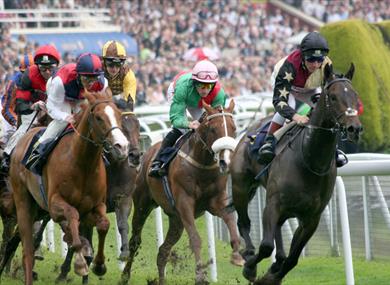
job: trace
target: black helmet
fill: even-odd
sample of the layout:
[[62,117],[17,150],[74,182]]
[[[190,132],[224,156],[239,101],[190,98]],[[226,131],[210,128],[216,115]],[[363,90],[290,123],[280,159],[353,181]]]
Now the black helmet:
[[303,39],[300,45],[300,48],[304,56],[311,57],[322,57],[327,55],[329,51],[329,49],[328,44],[326,40],[322,35],[317,32],[309,32]]

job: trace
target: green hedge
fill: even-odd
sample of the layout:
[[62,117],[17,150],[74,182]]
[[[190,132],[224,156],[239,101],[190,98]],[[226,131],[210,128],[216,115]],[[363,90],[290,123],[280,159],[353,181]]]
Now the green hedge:
[[390,152],[390,43],[390,21],[386,21],[378,24],[372,24],[359,20],[349,20],[345,21],[329,24],[321,28],[320,32],[325,36],[329,43],[330,49],[330,56],[337,71],[344,73],[348,70],[351,62],[355,63],[355,74],[353,80],[353,84],[364,104],[364,114],[360,117],[363,124],[364,130],[360,144],[360,151],[383,152]]

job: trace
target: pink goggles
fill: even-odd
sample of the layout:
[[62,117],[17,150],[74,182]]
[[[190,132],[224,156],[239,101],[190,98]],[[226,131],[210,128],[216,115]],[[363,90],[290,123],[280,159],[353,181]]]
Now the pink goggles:
[[193,74],[197,79],[202,80],[217,80],[218,78],[218,73],[214,72],[201,71],[196,74]]

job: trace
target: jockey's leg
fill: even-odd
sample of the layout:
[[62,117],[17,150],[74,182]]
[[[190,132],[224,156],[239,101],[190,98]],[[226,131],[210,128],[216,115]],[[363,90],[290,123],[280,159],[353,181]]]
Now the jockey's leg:
[[274,151],[275,151],[276,140],[274,136],[274,134],[277,130],[281,128],[282,125],[272,121],[267,132],[264,145],[258,150],[259,157],[258,159],[260,163],[265,164],[267,164],[271,162],[275,155]]
[[48,146],[57,136],[61,134],[68,124],[66,121],[53,120],[48,126],[44,133],[35,144],[33,150],[30,155],[27,161],[26,166],[28,169],[37,174],[41,175],[42,166],[43,168],[42,162],[39,158],[44,156]]
[[160,172],[163,162],[161,159],[161,155],[163,152],[167,147],[172,147],[180,136],[182,135],[182,133],[179,129],[175,128],[174,128],[166,135],[161,144],[161,146],[155,158],[152,163],[151,168],[149,172],[149,176],[155,177],[159,177],[161,176]]

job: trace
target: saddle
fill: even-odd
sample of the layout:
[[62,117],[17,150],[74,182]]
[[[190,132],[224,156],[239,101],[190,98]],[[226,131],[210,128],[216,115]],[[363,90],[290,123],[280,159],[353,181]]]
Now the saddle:
[[[33,172],[41,177],[43,168],[46,163],[49,156],[62,137],[70,133],[74,132],[73,128],[67,128],[58,136],[52,140],[46,141],[39,145],[41,155],[35,159],[30,159],[31,154],[33,151],[35,145],[46,129],[46,128],[40,130],[35,134],[30,143],[25,153],[21,162],[25,167],[31,171],[34,170]],[[30,168],[35,165],[34,169]]]

